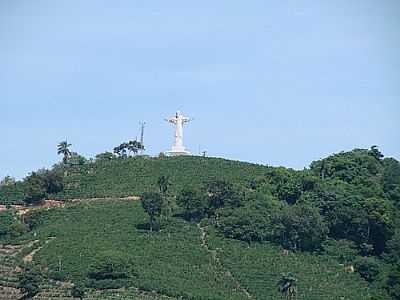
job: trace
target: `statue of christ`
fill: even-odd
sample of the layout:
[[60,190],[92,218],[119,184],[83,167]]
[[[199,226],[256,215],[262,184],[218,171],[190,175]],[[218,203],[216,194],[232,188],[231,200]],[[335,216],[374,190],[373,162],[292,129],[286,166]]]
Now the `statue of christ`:
[[186,151],[184,146],[183,145],[183,124],[191,121],[193,120],[189,118],[184,116],[183,115],[180,111],[178,111],[175,116],[165,120],[168,122],[176,125],[175,134],[175,143],[172,147],[172,150],[167,152],[168,154],[175,155],[180,155],[191,154],[187,151]]

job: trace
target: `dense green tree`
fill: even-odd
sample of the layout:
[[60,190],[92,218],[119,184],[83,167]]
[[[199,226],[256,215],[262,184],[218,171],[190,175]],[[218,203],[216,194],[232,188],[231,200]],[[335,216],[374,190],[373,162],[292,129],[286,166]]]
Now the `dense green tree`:
[[192,221],[199,220],[205,216],[206,214],[208,202],[207,201],[207,196],[204,192],[197,188],[186,187],[179,193],[177,199],[177,203],[184,211],[185,218]]
[[369,154],[377,160],[380,161],[382,158],[383,160],[384,155],[379,151],[378,146],[375,145],[371,147],[369,151]]
[[25,183],[25,197],[24,199],[25,203],[30,204],[37,204],[41,202],[46,196],[47,189],[46,188],[45,184],[41,175],[36,172],[32,172],[24,181]]
[[386,283],[386,288],[389,295],[394,299],[399,300],[400,298],[400,263],[399,265],[395,265],[389,274]]
[[7,186],[14,185],[16,182],[15,178],[14,178],[10,176],[5,176],[0,182],[0,187],[3,186]]
[[225,180],[214,180],[210,181],[206,184],[206,188],[208,195],[208,205],[210,213],[212,213],[216,210],[225,206],[232,207],[236,207],[240,206],[241,202],[241,198],[239,193],[235,187],[232,183]]
[[[281,167],[279,168],[268,168],[267,172],[266,172],[264,177],[259,178],[256,184],[258,190],[270,190],[273,196],[289,204],[295,204],[300,197],[302,193],[303,183],[303,178],[298,172]],[[309,188],[306,182],[306,178],[304,178],[304,184],[306,188]]]
[[223,210],[219,216],[217,227],[226,237],[245,241],[250,244],[253,240],[259,242],[273,239],[273,227],[271,217],[265,209],[259,209],[247,205],[234,209],[231,208]]
[[129,141],[126,146],[129,153],[132,153],[136,155],[140,150],[144,150],[144,147],[139,141],[135,140],[133,141]]
[[339,240],[329,239],[324,241],[322,245],[323,253],[338,260],[342,264],[347,264],[353,262],[359,255],[359,251],[356,244],[353,242],[345,239]]
[[171,185],[170,178],[171,177],[163,175],[158,178],[157,182],[159,189],[160,193],[164,195],[166,195],[167,192],[170,185]]
[[41,291],[40,285],[43,280],[42,275],[41,277],[41,272],[36,266],[32,265],[26,265],[23,270],[18,276],[18,287],[25,295],[23,299],[28,299],[32,298]]
[[377,254],[381,254],[384,250],[386,241],[390,239],[393,234],[393,224],[393,208],[388,201],[378,198],[370,198],[363,201],[363,208],[367,215],[368,219],[368,242],[374,246],[374,249]]
[[60,142],[57,147],[57,154],[62,155],[63,155],[63,162],[66,163],[68,159],[71,155],[71,152],[69,148],[73,145],[71,144],[69,144],[66,139],[65,141]]
[[142,195],[141,200],[142,206],[145,211],[149,216],[150,220],[149,225],[150,223],[150,231],[154,231],[153,230],[156,220],[156,218],[159,217],[162,211],[163,203],[163,198],[161,194],[160,193],[152,192],[147,192]]
[[51,194],[55,194],[63,190],[63,174],[61,169],[50,170],[43,169],[33,172],[28,176],[24,180],[24,192],[25,196],[24,199],[25,203],[30,204],[36,204],[40,202],[44,199]]
[[12,211],[2,211],[4,212],[0,212],[0,240],[4,238],[14,238],[21,235],[26,232],[26,226],[20,222],[20,220],[16,217]]
[[380,266],[378,260],[374,257],[360,257],[355,260],[355,266],[356,270],[366,281],[371,282],[375,280],[379,274],[380,270]]
[[393,202],[399,209],[400,205],[400,162],[392,158],[385,158],[382,162],[384,167],[383,176],[383,189],[387,198],[393,201]]
[[385,258],[388,262],[394,264],[392,263],[400,262],[400,229],[397,229],[392,237],[387,243],[384,256]]
[[327,226],[316,208],[306,205],[296,205],[292,206],[289,206],[282,210],[279,220],[281,227],[279,235],[280,242],[285,248],[293,250],[307,250],[311,251],[320,248],[323,241],[327,238],[328,230]]
[[66,163],[69,165],[74,166],[80,166],[86,164],[88,161],[85,157],[75,152],[72,152],[68,158]]
[[111,160],[116,157],[115,156],[112,152],[106,152],[102,153],[96,155],[96,160],[99,161],[107,161]]

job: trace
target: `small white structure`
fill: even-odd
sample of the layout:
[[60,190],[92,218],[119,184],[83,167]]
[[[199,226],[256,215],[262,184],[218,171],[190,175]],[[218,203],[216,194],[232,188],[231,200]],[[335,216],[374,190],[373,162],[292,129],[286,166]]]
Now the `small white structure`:
[[189,118],[184,116],[183,115],[180,111],[178,111],[175,116],[165,120],[168,122],[176,125],[175,134],[175,144],[173,145],[171,150],[166,152],[167,155],[173,156],[186,155],[190,155],[190,152],[186,151],[184,146],[183,143],[183,124],[191,121],[193,120]]

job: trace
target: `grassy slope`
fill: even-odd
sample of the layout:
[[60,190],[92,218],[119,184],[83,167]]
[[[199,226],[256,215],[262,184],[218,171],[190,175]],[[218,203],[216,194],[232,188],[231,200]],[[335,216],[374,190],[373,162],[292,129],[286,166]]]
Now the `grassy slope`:
[[173,221],[171,226],[164,228],[162,232],[150,234],[147,230],[137,229],[148,220],[138,202],[118,201],[114,202],[97,202],[89,204],[81,204],[62,209],[52,210],[44,217],[45,221],[37,230],[40,238],[44,240],[49,236],[57,237],[49,243],[36,255],[35,259],[43,265],[48,265],[51,270],[56,270],[61,259],[62,269],[75,281],[84,278],[90,265],[95,262],[95,256],[110,251],[122,256],[130,261],[131,273],[136,275],[133,279],[133,285],[142,289],[150,291],[154,290],[166,295],[175,296],[183,296],[189,299],[246,299],[241,293],[233,291],[235,286],[213,263],[212,259],[204,249],[200,247],[200,235],[197,227],[177,219]]
[[234,275],[247,290],[258,299],[281,299],[277,287],[277,283],[280,279],[282,274],[290,272],[294,274],[298,280],[298,290],[297,299],[311,300],[330,299],[386,299],[381,295],[371,294],[365,281],[361,280],[360,276],[355,273],[352,274],[345,272],[344,267],[339,265],[336,261],[330,260],[326,257],[308,253],[291,253],[287,256],[283,254],[282,248],[269,244],[254,244],[249,247],[247,243],[234,240],[229,240],[218,236],[213,230],[209,230],[209,242],[210,248],[217,249],[219,256],[224,267],[230,270]]
[[267,245],[249,248],[243,243],[222,239],[211,233],[209,242],[211,247],[220,248],[218,252],[224,269],[213,260],[210,254],[201,245],[200,232],[196,226],[178,219],[173,219],[172,223],[160,232],[151,234],[147,231],[139,229],[141,224],[147,223],[147,218],[140,206],[140,202],[115,201],[111,202],[101,202],[70,206],[64,209],[52,209],[45,213],[43,224],[36,230],[40,239],[45,240],[50,236],[57,237],[36,254],[35,260],[56,270],[61,259],[63,270],[69,274],[73,280],[79,280],[84,277],[90,264],[94,262],[94,257],[98,254],[107,251],[115,251],[130,259],[132,272],[137,274],[133,281],[134,286],[147,290],[154,290],[166,295],[181,296],[187,299],[246,299],[245,294],[235,291],[235,282],[224,272],[229,270],[244,287],[257,299],[282,299],[277,292],[276,284],[282,272],[293,271],[299,279],[299,299],[370,299],[366,284],[356,274],[346,274],[338,264],[310,254],[299,254],[283,257],[279,248]]
[[144,158],[140,157],[124,159],[118,159],[110,161],[98,162],[73,169],[69,171],[65,181],[65,190],[56,197],[63,199],[105,197],[118,197],[136,195],[156,188],[158,178],[163,175],[170,175],[170,180],[173,184],[170,189],[175,190],[180,189],[186,185],[198,185],[212,178],[220,178],[222,173],[224,178],[228,179],[233,182],[246,183],[252,179],[265,173],[266,167],[264,166],[247,163],[216,158],[207,158],[191,156],[185,157],[155,158]]

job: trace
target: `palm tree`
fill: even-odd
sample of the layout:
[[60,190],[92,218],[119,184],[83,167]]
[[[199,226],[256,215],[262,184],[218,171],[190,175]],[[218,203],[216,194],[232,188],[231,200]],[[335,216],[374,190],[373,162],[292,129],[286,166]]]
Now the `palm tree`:
[[288,274],[283,274],[282,277],[278,283],[278,288],[281,293],[285,295],[286,299],[290,300],[295,298],[297,293],[297,280],[293,274],[291,273],[286,273]]
[[144,146],[139,142],[136,140],[132,141],[129,141],[127,144],[127,148],[131,154],[132,152],[136,155],[139,151],[140,150],[144,150]]
[[69,144],[66,139],[65,141],[59,143],[58,145],[58,149],[57,153],[58,155],[62,154],[63,156],[63,163],[65,164],[72,153],[71,152],[69,149],[70,146],[72,146],[72,144]]

